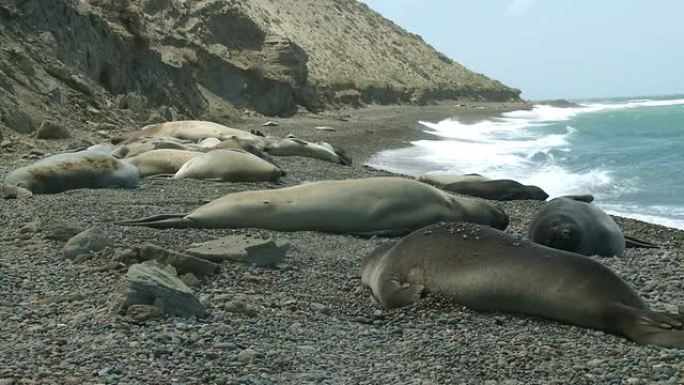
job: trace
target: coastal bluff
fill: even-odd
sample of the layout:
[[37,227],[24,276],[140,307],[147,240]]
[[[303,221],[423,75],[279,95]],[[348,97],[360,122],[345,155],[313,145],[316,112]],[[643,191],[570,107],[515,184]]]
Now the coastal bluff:
[[118,126],[186,118],[224,121],[255,113],[268,116],[288,116],[300,111],[317,112],[333,108],[363,106],[371,104],[403,104],[426,105],[440,100],[519,101],[520,91],[469,70],[437,51],[416,35],[408,32],[356,0],[257,0],[209,1],[147,0],[3,0],[0,5],[0,128],[26,134],[34,132],[47,119],[72,128],[91,122]]

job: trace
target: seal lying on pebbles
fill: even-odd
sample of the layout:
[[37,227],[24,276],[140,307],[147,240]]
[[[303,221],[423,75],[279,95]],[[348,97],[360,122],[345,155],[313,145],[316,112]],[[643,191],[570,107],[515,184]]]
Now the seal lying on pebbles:
[[205,121],[193,121],[177,121],[148,125],[130,136],[129,140],[133,141],[141,137],[170,137],[191,140],[195,142],[208,138],[216,138],[220,140],[224,140],[232,137],[236,137],[240,139],[256,145],[261,148],[264,143],[264,138],[245,131],[229,127],[216,123]]
[[275,156],[298,156],[307,157],[324,160],[345,165],[352,165],[352,160],[341,149],[333,146],[326,142],[321,142],[313,143],[290,137],[280,139],[269,137],[263,151]]
[[195,157],[204,154],[200,152],[183,150],[169,149],[159,149],[150,151],[128,158],[124,158],[124,161],[138,167],[140,178],[154,175],[167,174],[175,174],[185,164],[191,159]]
[[176,173],[172,179],[182,179],[189,178],[207,180],[238,182],[276,181],[285,174],[280,168],[248,152],[240,150],[215,150],[190,158]]
[[528,236],[531,241],[550,247],[578,253],[584,255],[621,256],[626,247],[639,247],[658,248],[654,244],[629,237],[625,237],[619,227],[608,214],[596,206],[588,202],[590,196],[569,196],[552,199],[535,214],[528,229]]
[[433,185],[438,187],[442,187],[452,183],[463,182],[488,181],[489,179],[479,174],[472,173],[470,174],[459,175],[441,174],[426,174],[418,177],[417,179],[421,182]]
[[232,193],[217,199],[189,213],[169,214],[121,222],[119,224],[163,228],[242,228],[249,227],[269,229],[280,231],[315,231],[372,235],[398,235],[407,233],[423,226],[441,221],[469,221],[504,229],[508,224],[508,216],[492,203],[481,200],[453,196],[434,187],[412,180],[396,177],[375,177],[375,178],[314,182],[286,188]]
[[651,344],[684,349],[684,315],[651,311],[635,291],[609,268],[587,257],[519,240],[508,234],[488,227],[465,223],[434,224],[414,232],[398,242],[382,245],[365,259],[362,266],[362,283],[371,288],[375,297],[384,308],[408,306],[418,300],[422,291],[447,295],[458,303],[477,310],[515,312],[559,320],[568,323],[622,335],[641,344]]
[[110,154],[118,158],[132,157],[151,151],[159,149],[191,150],[187,145],[192,142],[185,140],[181,140],[174,138],[165,138],[141,137],[117,146]]
[[96,151],[81,151],[81,152],[52,155],[33,164],[11,171],[5,178],[5,183],[22,187],[36,194],[56,193],[71,189],[86,188],[104,188],[113,187],[134,188],[138,186],[139,173],[137,167],[121,161],[107,154]]
[[548,194],[539,187],[531,185],[525,185],[513,180],[503,179],[499,180],[467,181],[454,182],[443,186],[444,189],[455,193],[478,197],[485,199],[501,201],[522,200],[538,200],[542,201],[548,199]]

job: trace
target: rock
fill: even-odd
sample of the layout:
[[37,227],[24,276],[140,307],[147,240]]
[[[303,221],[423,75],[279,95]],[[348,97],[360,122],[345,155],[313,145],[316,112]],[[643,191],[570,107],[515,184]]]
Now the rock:
[[256,316],[259,312],[258,308],[245,297],[243,296],[236,296],[233,300],[227,301],[224,305],[224,310],[233,313],[242,314],[251,317]]
[[192,287],[198,287],[201,285],[201,281],[192,273],[188,272],[181,277],[181,279],[187,286]]
[[23,110],[18,107],[10,113],[3,115],[3,120],[6,125],[13,130],[19,133],[25,134],[29,134],[35,132],[36,123],[33,117],[29,114]]
[[69,259],[73,259],[86,255],[91,255],[96,252],[103,250],[108,245],[108,241],[102,229],[95,228],[91,228],[80,233],[68,240],[62,250],[63,257]]
[[164,105],[159,108],[159,113],[161,117],[167,121],[174,121],[178,120],[178,114],[176,110],[172,107],[171,107]]
[[49,223],[47,226],[49,227],[43,229],[45,232],[44,238],[46,239],[66,242],[76,235],[82,231],[80,226],[71,223],[63,222],[57,222],[53,223]]
[[41,124],[36,133],[36,137],[40,139],[65,139],[71,137],[67,129],[61,125],[55,122],[48,120],[44,120]]
[[314,128],[320,131],[336,131],[336,129],[332,127],[326,126],[318,126]]
[[201,275],[212,274],[216,271],[217,267],[215,263],[190,255],[184,254],[169,250],[163,248],[152,244],[147,244],[134,247],[131,251],[132,255],[139,261],[155,260],[163,264],[167,264],[176,268],[181,274],[190,273]]
[[327,315],[331,314],[330,308],[324,305],[317,303],[311,303],[310,307],[312,311]]
[[4,199],[26,199],[32,197],[32,192],[28,190],[21,187],[3,183],[0,183],[0,196]]
[[182,282],[179,278],[175,277],[164,270],[164,266],[155,261],[148,261],[143,263],[130,266],[123,279],[121,290],[113,307],[114,311],[120,314],[126,314],[129,307],[136,305],[152,305],[160,309],[162,313],[182,317],[203,317],[206,313],[206,308],[197,298],[189,287]]
[[268,121],[264,123],[261,125],[263,126],[269,127],[274,126],[278,126],[280,125],[276,122],[270,121]]
[[238,360],[241,364],[246,365],[252,364],[256,361],[258,354],[255,350],[251,349],[245,349],[238,353]]
[[147,105],[147,101],[146,97],[136,92],[130,92],[123,97],[120,104],[120,108],[129,109],[134,112],[143,112]]
[[150,305],[133,305],[128,307],[126,311],[126,316],[132,320],[138,322],[144,322],[150,320],[163,318],[164,314],[162,312],[158,307]]
[[14,145],[12,141],[8,140],[2,140],[4,141],[0,142],[0,148],[8,148],[13,146]]
[[234,235],[196,245],[184,251],[188,254],[219,263],[227,260],[254,264],[258,266],[273,266],[280,262],[284,259],[286,252],[289,247],[289,243],[284,243],[278,244],[272,240],[246,234],[247,235]]

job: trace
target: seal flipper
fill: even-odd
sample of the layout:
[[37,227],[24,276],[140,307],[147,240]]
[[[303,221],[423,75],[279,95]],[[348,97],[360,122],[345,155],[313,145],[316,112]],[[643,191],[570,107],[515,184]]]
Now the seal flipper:
[[626,248],[661,248],[661,246],[656,244],[651,243],[646,241],[639,240],[639,239],[624,235],[625,240],[625,244]]
[[159,229],[176,228],[188,228],[193,227],[190,219],[185,218],[189,213],[179,213],[177,214],[162,214],[136,219],[115,222],[116,224],[126,226],[145,226]]
[[652,311],[633,308],[623,308],[625,321],[622,324],[622,331],[626,337],[640,344],[649,345],[656,345],[671,348],[684,348],[684,314],[678,314]]

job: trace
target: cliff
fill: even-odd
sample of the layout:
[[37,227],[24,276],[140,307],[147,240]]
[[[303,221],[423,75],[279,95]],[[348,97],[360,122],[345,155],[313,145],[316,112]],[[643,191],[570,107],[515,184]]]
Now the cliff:
[[520,91],[470,71],[433,49],[418,36],[410,34],[355,0],[261,0],[189,1],[167,0],[0,0],[0,124],[22,133],[31,133],[45,118],[76,125],[88,122],[117,125],[191,117],[218,120],[232,120],[249,110],[271,116],[292,114],[299,109],[314,111],[343,106],[360,106],[371,103],[425,104],[442,99],[465,99],[483,101],[518,100]]

